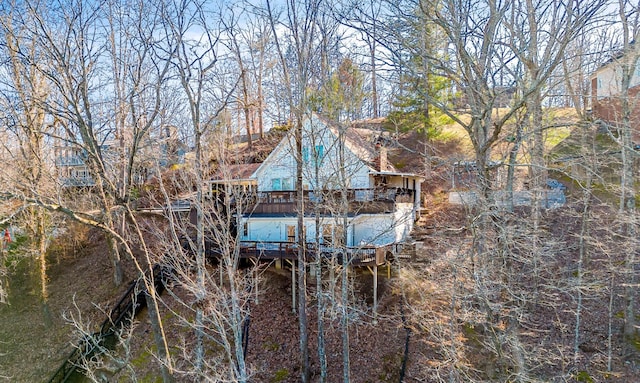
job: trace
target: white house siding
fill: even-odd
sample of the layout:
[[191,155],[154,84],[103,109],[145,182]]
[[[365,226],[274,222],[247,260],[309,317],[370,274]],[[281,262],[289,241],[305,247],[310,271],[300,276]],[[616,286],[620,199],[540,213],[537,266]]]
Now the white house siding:
[[[347,238],[347,246],[372,245],[382,245],[397,242],[404,240],[413,227],[413,204],[400,204],[405,206],[401,206],[393,215],[385,214],[366,214],[348,219]],[[247,235],[244,235],[244,228],[241,234],[241,240],[246,241],[283,242],[288,240],[287,236],[286,227],[291,226],[297,227],[297,219],[293,217],[271,217],[259,218],[253,217],[242,221],[247,224]],[[306,242],[315,242],[315,217],[305,217],[304,221],[306,229]],[[322,235],[322,226],[329,225],[341,225],[341,219],[326,217],[321,220],[320,234]]]
[[371,244],[380,245],[392,243],[395,241],[395,224],[393,215],[377,214],[368,214],[366,215],[360,215],[354,219],[354,231],[353,242],[355,246],[360,245],[367,245]]
[[243,231],[241,237],[242,240],[271,242],[286,241],[286,225],[296,225],[296,218],[290,218],[286,219],[282,218],[277,219],[269,218],[253,218],[242,223],[248,225],[246,236]]
[[598,71],[597,76],[597,93],[598,99],[606,98],[619,93],[618,81],[617,76],[612,66],[608,66]]
[[[620,94],[620,87],[622,72],[619,62],[613,62],[604,67],[600,68],[596,73],[597,83],[597,95],[598,99],[609,98],[607,97],[616,96]],[[630,83],[630,88],[640,85],[640,59],[635,66]]]
[[395,232],[395,242],[400,242],[404,240],[409,234],[413,228],[413,224],[415,219],[415,212],[413,203],[396,203],[396,210],[394,214],[395,226],[394,224]]
[[[406,206],[398,210],[394,215],[384,214],[367,214],[349,218],[347,224],[347,246],[372,245],[382,245],[402,241],[408,234],[412,228],[413,223],[412,214],[412,204],[401,204]],[[293,217],[270,217],[260,218],[252,217],[243,221],[247,223],[247,235],[241,234],[241,240],[246,241],[281,242],[287,241],[286,226],[292,226],[297,227],[297,219]],[[315,229],[316,223],[314,217],[305,217],[304,222],[306,229],[306,242],[315,242]],[[341,219],[337,220],[331,217],[324,217],[321,221],[320,235],[322,236],[322,228],[326,225],[342,225]]]
[[[369,188],[369,167],[346,147],[344,151],[344,159],[340,161],[338,138],[318,119],[314,118],[305,121],[303,128],[303,183],[305,187],[312,190],[318,188],[337,189],[344,186],[354,189]],[[283,140],[255,173],[258,185],[258,191],[291,190],[295,189],[296,163],[295,144],[291,133],[288,140]],[[344,170],[348,185],[343,185],[340,179],[341,175],[340,170]],[[316,160],[316,152],[320,151],[322,146],[322,159]],[[316,182],[316,163],[318,172],[318,182]]]
[[[297,239],[297,217],[253,217],[242,219],[242,225],[247,224],[247,235],[244,235],[244,226],[240,238],[245,241],[282,242],[287,241],[287,226],[292,226],[296,227],[296,241]],[[316,233],[316,219],[313,217],[305,217],[304,222],[306,230],[306,242],[314,242]],[[320,221],[321,228],[319,233],[322,237],[322,226],[327,225],[338,225],[342,223],[341,219],[337,220],[332,217],[323,217]],[[353,236],[354,234],[351,217],[348,221],[347,236],[348,241],[347,246],[353,246]]]
[[354,233],[353,240],[354,246],[362,244],[368,244],[383,245],[403,241],[409,234],[413,227],[414,219],[414,211],[412,203],[401,203],[396,205],[396,210],[393,215],[385,214],[368,214],[356,216],[353,221]]
[[274,190],[272,179],[278,179],[283,180],[287,179],[290,187],[286,189],[281,180],[281,186],[279,190],[295,190],[295,158],[293,154],[294,150],[288,148],[285,141],[282,141],[256,172],[258,191],[270,191]]
[[354,240],[353,238],[354,245],[367,244],[383,245],[403,241],[409,234],[413,228],[414,218],[414,211],[412,203],[402,203],[396,205],[396,210],[393,215],[385,214],[372,214],[360,215],[354,219]]

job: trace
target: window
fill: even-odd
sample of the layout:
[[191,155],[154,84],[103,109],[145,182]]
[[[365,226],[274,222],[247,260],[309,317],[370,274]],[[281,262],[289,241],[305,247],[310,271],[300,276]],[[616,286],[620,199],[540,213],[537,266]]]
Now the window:
[[248,223],[246,222],[244,223],[243,224],[243,237],[247,238],[248,236]]
[[323,145],[316,145],[314,149],[314,158],[316,165],[321,163],[323,159],[324,155],[324,149]]
[[270,181],[272,181],[272,190],[282,190],[281,181],[281,179],[279,178],[274,178]]
[[285,228],[286,228],[287,242],[295,242],[296,238],[296,226],[294,225],[286,225]]
[[339,247],[343,245],[344,241],[344,231],[342,226],[338,225],[333,225],[329,224],[322,227],[322,239],[325,246],[335,247]]
[[89,173],[88,170],[84,169],[80,169],[82,170],[76,170],[73,175],[73,177],[78,178],[87,178],[89,177]]
[[291,179],[292,178],[282,178],[282,190],[293,190]]
[[310,149],[308,146],[304,146],[302,149],[303,162],[306,163],[310,162],[309,161]]

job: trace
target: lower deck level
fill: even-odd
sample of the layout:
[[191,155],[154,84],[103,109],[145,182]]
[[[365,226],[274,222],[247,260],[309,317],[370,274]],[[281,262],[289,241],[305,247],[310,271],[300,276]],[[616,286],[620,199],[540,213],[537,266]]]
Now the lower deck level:
[[[402,248],[402,244],[374,245],[355,247],[332,247],[310,243],[305,243],[303,251],[305,260],[310,263],[318,260],[318,256],[324,260],[331,260],[339,264],[345,263],[350,266],[379,266],[391,261]],[[242,259],[269,260],[297,260],[299,255],[300,244],[293,242],[240,241],[238,249],[238,256]],[[206,249],[207,257],[215,259],[223,255],[219,247],[212,244],[207,244]]]

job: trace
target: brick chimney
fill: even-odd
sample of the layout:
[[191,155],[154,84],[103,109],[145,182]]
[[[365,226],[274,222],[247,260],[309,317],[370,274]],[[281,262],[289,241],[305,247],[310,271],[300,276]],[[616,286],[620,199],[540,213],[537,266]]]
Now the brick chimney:
[[376,148],[378,152],[378,156],[376,159],[376,164],[377,170],[381,172],[386,171],[387,171],[388,164],[387,153],[387,149],[381,142],[377,142],[379,143],[376,143]]

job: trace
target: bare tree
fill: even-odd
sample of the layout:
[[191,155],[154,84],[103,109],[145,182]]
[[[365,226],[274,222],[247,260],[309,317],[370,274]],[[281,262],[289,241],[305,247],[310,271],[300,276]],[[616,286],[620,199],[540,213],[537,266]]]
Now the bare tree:
[[[163,11],[167,36],[171,38],[175,47],[175,52],[170,52],[168,59],[173,62],[186,97],[195,147],[195,167],[194,171],[196,192],[195,204],[197,215],[195,227],[196,231],[195,254],[197,277],[197,289],[194,294],[197,302],[204,300],[206,295],[205,278],[206,274],[205,265],[205,225],[203,208],[204,192],[202,138],[205,126],[202,116],[203,99],[206,85],[204,81],[209,72],[217,65],[217,41],[219,37],[208,31],[209,26],[201,2],[187,2],[178,4],[175,8],[166,7]],[[194,352],[196,370],[200,369],[204,363],[203,328],[203,310],[197,305],[195,323],[195,330],[197,339]],[[199,44],[198,39],[189,41],[187,34],[191,28],[197,25],[201,27],[206,31],[202,37],[204,45],[204,54],[195,51]]]
[[[267,1],[267,12],[279,57],[281,69],[288,89],[287,96],[290,118],[294,128],[295,136],[296,181],[298,228],[297,284],[298,294],[298,314],[300,333],[301,381],[307,383],[310,378],[310,368],[308,342],[307,306],[306,295],[306,245],[304,227],[303,169],[302,146],[302,125],[306,110],[307,102],[307,87],[311,78],[315,48],[314,41],[317,33],[315,21],[319,11],[320,1],[313,0],[300,3],[292,1],[287,2],[284,12],[284,22],[277,14],[270,1]],[[291,40],[287,42],[294,53],[293,62],[289,63],[284,53],[287,48],[281,36],[277,34],[276,28],[286,28]]]
[[[45,98],[38,92],[30,92],[29,96],[55,121],[62,134],[50,137],[66,142],[86,153],[85,165],[90,169],[94,195],[102,209],[98,212],[82,212],[69,207],[73,203],[52,192],[20,196],[23,203],[51,212],[63,213],[80,222],[101,229],[109,239],[113,249],[114,280],[118,285],[123,279],[120,250],[134,261],[141,275],[154,266],[132,210],[130,197],[132,180],[135,176],[135,163],[141,143],[154,123],[160,108],[160,93],[168,65],[161,66],[149,61],[148,52],[158,20],[155,7],[145,8],[141,2],[130,20],[114,3],[82,4],[71,1],[56,8],[48,8],[48,4],[25,2],[15,10],[20,12],[15,22],[24,27],[25,37],[35,44],[37,56],[29,56],[24,49],[15,49],[17,56],[42,77],[50,92],[50,96]],[[171,364],[161,319],[158,314],[158,302],[152,281],[147,280],[149,319],[153,325],[165,381],[171,381]],[[114,82],[114,111],[111,115],[104,107],[106,84],[110,81],[103,70],[109,66],[109,52],[113,70],[117,72]],[[141,245],[144,263],[139,263],[129,242],[129,232]],[[121,138],[118,148],[106,143],[117,135]],[[125,224],[125,217],[131,221],[130,227]],[[102,20],[109,21],[103,29]],[[14,198],[20,195],[12,191]],[[122,219],[116,224],[118,215]],[[129,65],[121,66],[126,61]]]
[[[29,25],[22,24],[16,13],[19,9],[8,8],[0,18],[1,33],[5,42],[2,46],[3,54],[6,59],[8,75],[3,87],[2,100],[5,107],[5,115],[7,139],[4,143],[4,147],[11,156],[11,161],[16,172],[7,175],[5,187],[10,188],[28,198],[33,198],[43,195],[49,195],[56,192],[54,174],[49,162],[54,153],[46,147],[46,137],[52,133],[52,121],[44,106],[50,94],[49,86],[44,75],[32,66],[28,65],[29,61],[37,60],[38,50],[36,42],[28,38]],[[50,240],[51,232],[54,224],[51,215],[34,207],[28,207],[21,213],[23,225],[28,229],[28,236],[31,240],[35,259],[37,259],[40,278],[40,293],[45,324],[50,325],[51,319],[48,304],[48,283],[46,255]]]
[[[622,167],[621,172],[620,218],[623,223],[623,234],[628,242],[625,260],[625,314],[624,335],[628,343],[632,344],[637,335],[635,312],[636,288],[636,249],[638,249],[636,224],[637,225],[635,174],[635,160],[636,156],[633,139],[632,113],[637,107],[630,93],[631,84],[640,58],[640,52],[632,44],[640,35],[640,5],[621,0],[618,3],[618,10],[622,31],[622,56],[617,60],[620,69],[619,78],[620,85],[619,92],[620,114],[618,124],[619,137],[617,141],[621,148]],[[636,354],[633,346],[629,344],[626,352]]]
[[[195,299],[195,321],[193,325],[196,336],[193,365],[196,376],[203,377],[214,369],[206,365],[204,339],[209,334],[220,334],[228,358],[231,375],[235,381],[246,382],[249,377],[244,356],[242,323],[245,319],[245,282],[238,270],[239,254],[239,242],[233,240],[232,228],[237,228],[242,211],[241,196],[236,196],[237,205],[231,206],[231,195],[225,205],[212,204],[205,197],[205,175],[210,174],[204,161],[203,138],[210,133],[210,139],[217,140],[212,147],[214,160],[219,164],[218,171],[223,170],[228,156],[225,145],[225,135],[208,132],[226,108],[237,84],[241,83],[248,101],[247,71],[242,69],[238,81],[230,83],[228,88],[218,86],[212,74],[223,67],[219,55],[223,34],[233,35],[233,29],[228,29],[227,25],[236,25],[235,15],[230,14],[231,19],[223,20],[200,2],[186,2],[174,8],[165,7],[165,26],[175,52],[170,58],[185,97],[195,150],[195,163],[190,177],[195,196],[192,200],[196,213],[194,227],[195,235],[189,244],[195,256],[195,280],[188,279],[186,272],[181,275],[189,281],[188,285]],[[206,268],[205,251],[213,251],[218,255],[220,282],[216,283]],[[176,226],[172,226],[174,248],[181,243],[178,234],[191,238],[191,232],[177,230]],[[242,60],[239,43],[231,36],[230,45],[236,49],[236,59]],[[202,32],[196,38],[188,36],[195,31]],[[248,103],[245,116],[249,122]],[[223,275],[227,278],[228,284],[223,283]],[[227,172],[225,177],[232,178]],[[212,323],[213,329],[207,326]]]

